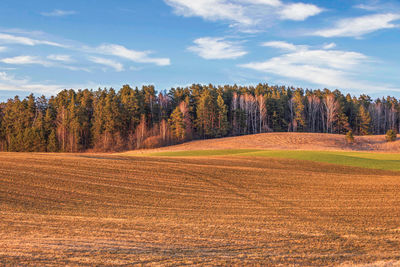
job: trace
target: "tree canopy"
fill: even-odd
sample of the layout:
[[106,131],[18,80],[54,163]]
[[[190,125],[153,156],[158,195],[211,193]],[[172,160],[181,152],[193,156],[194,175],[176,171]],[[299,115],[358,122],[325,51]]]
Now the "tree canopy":
[[26,151],[77,152],[90,150],[99,151],[114,151],[163,146],[190,140],[270,132],[280,132],[284,131],[301,132],[335,133],[344,134],[350,131],[356,135],[375,134],[384,134],[389,130],[400,132],[400,105],[397,99],[393,97],[380,98],[373,100],[367,95],[356,96],[344,95],[339,90],[306,90],[298,88],[260,84],[256,86],[221,86],[193,84],[193,86],[172,88],[168,91],[157,92],[154,86],[144,86],[140,89],[124,85],[119,91],[109,88],[94,90],[64,90],[49,98],[31,95],[21,100],[18,96],[0,104],[0,151]]

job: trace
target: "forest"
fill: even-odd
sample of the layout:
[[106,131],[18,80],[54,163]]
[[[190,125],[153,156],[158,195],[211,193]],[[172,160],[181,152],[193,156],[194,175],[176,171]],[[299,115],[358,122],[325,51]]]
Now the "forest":
[[345,134],[351,130],[355,135],[384,134],[388,130],[400,131],[400,104],[396,98],[392,97],[373,99],[366,95],[357,96],[344,95],[338,90],[306,90],[299,88],[261,84],[254,86],[221,86],[192,84],[193,86],[172,88],[168,91],[157,92],[154,86],[144,86],[140,89],[124,85],[119,91],[109,88],[94,90],[64,90],[49,98],[44,96],[36,97],[32,94],[21,100],[18,96],[0,104],[0,151],[52,152],[72,152],[95,151],[100,152],[117,151],[159,147],[191,140],[213,138],[270,132],[305,132]]

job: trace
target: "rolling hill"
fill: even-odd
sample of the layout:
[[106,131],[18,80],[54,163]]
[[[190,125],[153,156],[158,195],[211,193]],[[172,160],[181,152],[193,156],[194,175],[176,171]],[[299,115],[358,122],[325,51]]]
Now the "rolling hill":
[[355,137],[355,143],[351,145],[346,142],[344,135],[332,134],[310,133],[262,133],[264,134],[247,135],[235,137],[192,141],[177,145],[148,150],[126,152],[129,154],[146,153],[160,151],[179,151],[202,150],[240,149],[276,150],[297,150],[330,151],[363,151],[386,152],[400,152],[400,140],[391,143],[387,143],[384,135],[358,136]]

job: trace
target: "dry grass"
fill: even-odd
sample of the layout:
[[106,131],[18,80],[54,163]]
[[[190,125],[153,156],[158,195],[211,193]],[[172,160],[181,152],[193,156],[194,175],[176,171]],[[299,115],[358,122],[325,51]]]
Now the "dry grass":
[[78,155],[1,153],[0,161],[0,265],[153,265],[293,265],[322,265],[379,263],[397,264],[400,259],[400,183],[399,172],[382,171],[284,159],[270,159],[251,157],[183,158],[128,157],[90,154]]
[[[222,149],[248,149],[281,150],[298,150],[353,151],[367,151],[390,152],[400,152],[400,139],[395,142],[387,143],[384,135],[372,136],[355,136],[355,143],[351,145],[346,142],[344,135],[332,134],[308,133],[263,133],[265,134],[248,135],[244,136],[205,140],[194,141],[174,146],[155,149],[152,151],[176,151],[199,150]],[[149,153],[144,149],[143,151],[134,151],[131,153]]]

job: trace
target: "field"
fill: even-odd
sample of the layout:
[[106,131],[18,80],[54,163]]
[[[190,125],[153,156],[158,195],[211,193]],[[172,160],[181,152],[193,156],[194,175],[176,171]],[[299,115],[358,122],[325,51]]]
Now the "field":
[[155,152],[146,154],[141,154],[142,156],[163,157],[188,157],[233,156],[259,157],[272,158],[281,158],[303,160],[315,162],[319,162],[330,163],[340,165],[350,166],[375,169],[400,171],[400,153],[374,153],[368,152],[318,151],[285,150],[267,150],[233,149],[231,150],[204,150]]
[[270,150],[300,150],[323,151],[363,151],[386,152],[400,152],[400,140],[390,143],[386,143],[384,135],[370,136],[355,136],[355,144],[347,144],[344,135],[334,134],[306,133],[266,133],[247,136],[232,137],[208,140],[201,140],[184,143],[179,145],[161,148],[156,150],[159,151],[213,150],[236,149],[247,149]]
[[81,266],[154,265],[301,265],[400,265],[400,177],[399,154],[352,151],[268,150],[258,147],[216,148],[211,144],[220,140],[213,140],[201,151],[188,144],[157,150],[116,154],[68,154],[0,153],[0,265],[77,265]]

